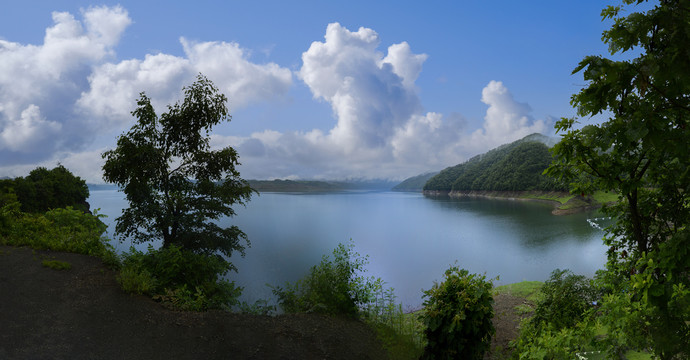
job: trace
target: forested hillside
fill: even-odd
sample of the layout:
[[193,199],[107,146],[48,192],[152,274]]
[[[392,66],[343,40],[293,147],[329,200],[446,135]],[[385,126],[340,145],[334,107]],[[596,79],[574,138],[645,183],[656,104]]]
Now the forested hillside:
[[464,163],[445,169],[435,176],[428,180],[424,186],[424,191],[439,191],[443,192],[460,191],[566,191],[565,186],[542,174],[552,161],[552,156],[544,142],[548,142],[548,138],[540,134],[533,134],[512,143],[503,145],[488,152],[474,157]]

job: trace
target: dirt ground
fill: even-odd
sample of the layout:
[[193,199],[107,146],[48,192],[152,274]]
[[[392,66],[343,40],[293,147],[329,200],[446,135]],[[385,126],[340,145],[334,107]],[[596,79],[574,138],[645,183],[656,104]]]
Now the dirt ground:
[[[105,268],[99,259],[82,255],[0,246],[0,359],[386,359],[387,355],[377,340],[374,332],[362,322],[310,314],[259,316],[212,311],[202,313],[170,311],[146,297],[126,294],[119,287],[115,279],[115,273]],[[497,332],[492,345],[493,353],[487,354],[486,359],[500,359],[504,357],[508,342],[516,337],[518,318],[513,309],[524,300],[505,295],[498,295],[495,307]],[[56,270],[42,266],[42,260],[54,260],[69,262],[73,267],[69,270]]]

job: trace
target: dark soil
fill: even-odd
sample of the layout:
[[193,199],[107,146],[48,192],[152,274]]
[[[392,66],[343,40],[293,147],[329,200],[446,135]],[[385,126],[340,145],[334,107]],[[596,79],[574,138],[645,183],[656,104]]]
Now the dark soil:
[[[386,359],[387,355],[369,327],[360,321],[310,314],[259,316],[213,311],[199,313],[170,311],[147,297],[125,294],[115,280],[116,273],[104,267],[99,259],[82,255],[0,246],[0,359]],[[497,332],[492,345],[493,353],[487,355],[488,360],[504,358],[508,342],[515,338],[518,318],[513,309],[524,300],[505,295],[498,295],[495,306]],[[57,260],[70,263],[73,267],[68,270],[56,270],[42,266],[42,260]]]
[[531,314],[527,313],[520,314],[516,311],[516,307],[520,305],[532,305],[526,299],[503,293],[494,296],[494,317],[493,322],[496,332],[492,339],[491,348],[490,352],[486,354],[484,358],[493,360],[506,359],[511,355],[511,349],[509,343],[517,338],[520,321]]

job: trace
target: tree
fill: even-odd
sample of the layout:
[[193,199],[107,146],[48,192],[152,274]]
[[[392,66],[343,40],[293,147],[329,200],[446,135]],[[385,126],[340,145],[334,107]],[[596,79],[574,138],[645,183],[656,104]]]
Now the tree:
[[34,213],[43,213],[51,209],[64,208],[69,206],[82,211],[89,211],[86,200],[89,196],[89,191],[85,181],[79,177],[73,175],[64,165],[59,164],[54,168],[50,170],[44,167],[38,167],[30,172],[27,177],[20,177],[13,179],[7,179],[0,181],[0,188],[4,192],[11,191],[15,193],[23,212]]
[[168,107],[167,112],[157,116],[149,98],[142,92],[137,102],[138,107],[131,113],[139,120],[130,130],[118,138],[117,147],[104,153],[104,179],[119,186],[125,193],[129,206],[116,221],[116,233],[123,237],[131,238],[136,243],[142,243],[157,239],[163,240],[163,248],[173,245],[200,254],[210,255],[219,252],[228,257],[235,251],[240,251],[244,256],[244,243],[249,244],[246,235],[235,226],[223,229],[213,221],[221,217],[235,215],[232,205],[239,204],[244,205],[250,198],[253,191],[235,168],[239,164],[237,152],[230,146],[216,151],[210,148],[209,134],[213,126],[230,119],[226,105],[227,99],[204,75],[199,75],[192,85],[184,88],[184,101]]
[[603,41],[608,44],[611,55],[629,53],[629,60],[613,60],[598,56],[586,56],[573,73],[581,72],[588,84],[570,100],[580,117],[600,115],[608,117],[606,121],[577,128],[575,119],[562,119],[555,125],[558,131],[564,133],[561,142],[553,148],[556,159],[547,172],[562,179],[571,181],[571,191],[578,193],[600,189],[618,192],[620,201],[604,210],[617,218],[603,242],[610,247],[608,253],[609,304],[627,304],[629,314],[642,321],[625,329],[611,322],[611,330],[627,332],[627,339],[640,339],[634,346],[651,346],[657,356],[663,359],[683,358],[690,347],[690,255],[690,152],[688,147],[690,132],[690,0],[662,1],[650,10],[623,15],[623,10],[647,1],[639,0],[623,0],[623,6],[610,6],[602,11],[602,18],[615,20],[613,26],[603,33]]

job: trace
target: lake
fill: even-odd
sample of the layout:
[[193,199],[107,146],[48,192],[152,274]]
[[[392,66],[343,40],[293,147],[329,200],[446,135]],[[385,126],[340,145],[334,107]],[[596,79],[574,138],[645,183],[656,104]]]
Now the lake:
[[[265,193],[253,197],[246,207],[236,207],[237,217],[221,219],[220,224],[236,225],[248,235],[251,245],[246,251],[246,257],[232,256],[239,272],[229,278],[245,288],[242,299],[251,302],[260,298],[273,299],[271,291],[265,284],[279,285],[299,279],[306,274],[311,266],[320,262],[322,255],[331,253],[338,243],[345,243],[353,239],[357,253],[369,256],[368,274],[383,278],[395,291],[404,308],[419,308],[422,302],[422,289],[429,289],[435,281],[441,280],[444,271],[453,263],[474,273],[486,274],[488,278],[501,277],[495,284],[503,284],[529,280],[546,280],[554,268],[569,269],[576,273],[591,276],[606,263],[606,248],[602,242],[603,232],[589,225],[587,220],[598,215],[594,213],[583,213],[565,216],[551,216],[552,205],[536,202],[469,198],[459,199],[425,197],[418,193],[361,191],[317,194]],[[108,216],[109,234],[111,238],[115,219],[127,204],[122,193],[115,190],[91,190],[89,201],[92,209],[101,208],[99,212]],[[113,241],[119,251],[127,250],[132,243]]]

